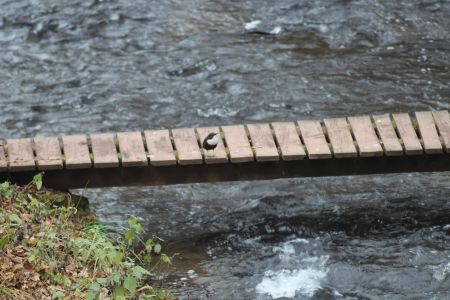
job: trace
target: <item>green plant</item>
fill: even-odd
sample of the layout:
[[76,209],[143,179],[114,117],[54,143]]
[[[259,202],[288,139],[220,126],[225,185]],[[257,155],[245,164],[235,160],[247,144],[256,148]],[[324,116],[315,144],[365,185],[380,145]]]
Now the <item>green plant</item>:
[[[75,245],[74,249],[78,249],[78,254],[85,262],[90,261],[94,263],[94,272],[100,275],[95,281],[89,282],[89,289],[87,299],[94,299],[101,294],[101,290],[105,288],[110,288],[113,292],[111,299],[128,299],[134,297],[137,292],[137,288],[142,285],[145,278],[152,274],[152,270],[149,270],[141,266],[144,262],[149,262],[152,253],[159,255],[159,259],[158,263],[170,264],[170,258],[166,255],[160,253],[161,249],[160,243],[154,241],[161,241],[156,236],[144,242],[141,237],[142,227],[137,221],[137,217],[131,216],[128,220],[128,225],[122,237],[117,238],[114,244],[107,234],[109,232],[118,233],[111,228],[96,222],[91,223],[80,230],[87,236],[78,237],[73,241]],[[157,299],[157,292],[153,288],[148,291],[141,291],[140,297],[146,297],[149,299]],[[145,245],[142,250],[137,253],[134,250],[137,244]],[[156,268],[157,264],[152,268]]]
[[[127,226],[118,230],[100,223],[92,214],[79,214],[77,206],[71,201],[64,201],[64,205],[55,200],[61,195],[45,189],[42,184],[42,174],[37,174],[29,185],[21,188],[7,183],[0,183],[0,265],[11,265],[0,276],[0,282],[6,282],[10,285],[0,285],[0,297],[29,299],[31,294],[51,295],[51,299],[103,299],[107,300],[134,299],[171,299],[167,291],[149,286],[151,276],[161,268],[170,264],[170,258],[161,252],[161,239],[155,236],[147,240],[142,237],[143,229],[136,217],[132,216],[128,219]],[[26,282],[26,286],[30,286],[30,291],[16,290],[14,282]],[[22,262],[19,266],[12,262]],[[150,261],[153,267],[147,267]]]

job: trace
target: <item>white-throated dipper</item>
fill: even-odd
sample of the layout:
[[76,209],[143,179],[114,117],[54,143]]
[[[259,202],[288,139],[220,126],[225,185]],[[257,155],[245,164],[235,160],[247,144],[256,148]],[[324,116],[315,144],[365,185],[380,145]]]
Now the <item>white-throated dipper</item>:
[[208,135],[203,141],[202,145],[205,150],[214,150],[216,147],[218,143],[218,134],[216,133],[209,133]]

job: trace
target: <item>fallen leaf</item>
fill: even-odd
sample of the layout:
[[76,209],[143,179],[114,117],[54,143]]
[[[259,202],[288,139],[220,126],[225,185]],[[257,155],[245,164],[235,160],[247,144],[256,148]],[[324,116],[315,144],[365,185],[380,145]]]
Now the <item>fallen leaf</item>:
[[35,274],[32,278],[33,282],[34,280],[35,282],[40,281],[40,277],[39,273],[35,273]]

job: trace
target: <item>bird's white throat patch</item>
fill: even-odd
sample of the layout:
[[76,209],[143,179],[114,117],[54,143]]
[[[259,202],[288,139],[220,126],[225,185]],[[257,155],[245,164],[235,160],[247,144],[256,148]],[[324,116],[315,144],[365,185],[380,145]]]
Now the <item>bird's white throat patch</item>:
[[218,135],[213,136],[211,139],[209,139],[206,141],[208,145],[214,146],[218,144]]

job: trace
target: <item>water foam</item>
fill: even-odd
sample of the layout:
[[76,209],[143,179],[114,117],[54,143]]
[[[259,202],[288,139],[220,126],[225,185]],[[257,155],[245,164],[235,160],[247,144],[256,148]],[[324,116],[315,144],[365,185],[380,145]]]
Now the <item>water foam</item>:
[[309,241],[302,239],[297,239],[282,244],[280,247],[274,247],[273,251],[277,253],[280,264],[284,266],[289,265],[300,267],[295,269],[285,268],[277,270],[269,270],[265,272],[262,281],[256,287],[256,292],[262,294],[268,294],[274,299],[285,297],[292,298],[298,293],[306,297],[312,297],[317,290],[321,288],[322,280],[327,276],[327,270],[325,266],[329,256],[311,256],[301,250],[301,244],[306,245]]
[[309,268],[306,269],[290,270],[285,269],[274,272],[270,270],[265,272],[265,276],[261,282],[256,287],[256,291],[259,293],[263,293],[268,294],[275,299],[283,297],[293,298],[297,292],[305,296],[310,297],[314,295],[315,291],[319,289],[322,279],[326,277],[326,271]]

